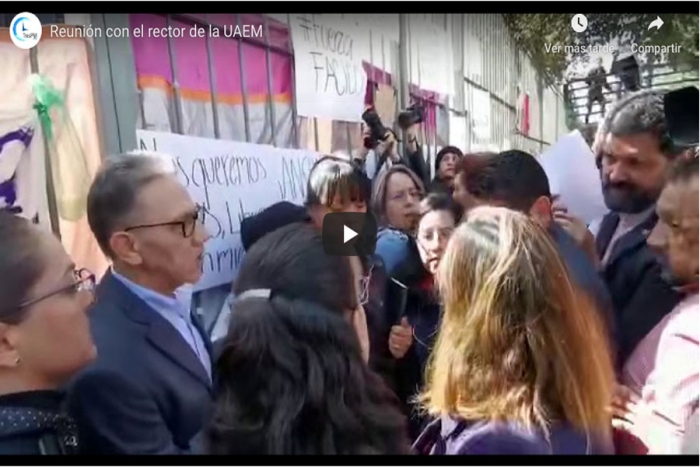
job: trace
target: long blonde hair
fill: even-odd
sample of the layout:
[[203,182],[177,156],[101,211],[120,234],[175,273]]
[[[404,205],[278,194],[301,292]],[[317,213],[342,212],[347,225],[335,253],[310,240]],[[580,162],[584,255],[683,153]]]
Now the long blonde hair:
[[528,428],[539,427],[547,432],[553,422],[565,422],[586,432],[607,433],[611,422],[607,409],[613,388],[614,376],[609,344],[603,323],[593,305],[572,283],[555,247],[546,231],[524,215],[504,208],[482,207],[471,211],[466,221],[454,232],[438,270],[437,283],[444,304],[444,312],[435,347],[428,366],[426,388],[420,399],[425,409],[434,416],[450,415],[470,420],[506,421],[518,422]]

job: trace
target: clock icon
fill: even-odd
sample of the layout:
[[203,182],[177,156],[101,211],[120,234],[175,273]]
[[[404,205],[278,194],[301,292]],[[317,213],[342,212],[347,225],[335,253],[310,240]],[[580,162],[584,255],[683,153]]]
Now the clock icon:
[[15,16],[10,23],[10,37],[13,43],[19,48],[27,50],[37,45],[41,38],[42,30],[42,26],[40,20],[34,15],[28,12],[24,12]]
[[578,33],[584,32],[587,28],[588,24],[588,21],[586,16],[582,14],[577,14],[572,17],[571,26],[574,31]]

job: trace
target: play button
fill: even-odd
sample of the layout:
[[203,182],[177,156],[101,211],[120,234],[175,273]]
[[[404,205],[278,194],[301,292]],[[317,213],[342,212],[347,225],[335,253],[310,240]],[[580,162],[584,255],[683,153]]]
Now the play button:
[[359,235],[359,234],[346,226],[343,226],[343,243],[346,243]]
[[377,236],[377,225],[376,220],[372,214],[354,213],[329,213],[323,219],[322,236],[324,251],[328,254],[336,256],[365,256],[373,254],[376,246]]

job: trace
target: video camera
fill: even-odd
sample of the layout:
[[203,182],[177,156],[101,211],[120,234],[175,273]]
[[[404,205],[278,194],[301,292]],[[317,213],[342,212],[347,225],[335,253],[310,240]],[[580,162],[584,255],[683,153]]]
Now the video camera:
[[[370,149],[374,148],[380,141],[384,141],[388,130],[383,124],[379,116],[373,108],[369,108],[363,112],[362,117],[370,131],[370,135],[366,137],[363,142],[365,148]],[[400,128],[404,130],[415,124],[422,123],[424,119],[424,110],[422,106],[415,105],[409,107],[398,115],[397,121]]]
[[687,148],[699,145],[699,119],[700,107],[699,102],[700,92],[694,85],[667,92],[664,97],[664,111],[667,127],[668,134],[674,146],[681,148]]
[[411,126],[418,123],[422,123],[424,119],[424,108],[421,106],[415,105],[409,107],[398,115],[398,124],[401,129],[405,130]]
[[387,136],[387,128],[383,125],[379,116],[373,108],[369,108],[363,112],[362,117],[363,120],[366,124],[370,131],[370,135],[364,138],[363,144],[365,148],[372,149],[381,141],[385,140]]

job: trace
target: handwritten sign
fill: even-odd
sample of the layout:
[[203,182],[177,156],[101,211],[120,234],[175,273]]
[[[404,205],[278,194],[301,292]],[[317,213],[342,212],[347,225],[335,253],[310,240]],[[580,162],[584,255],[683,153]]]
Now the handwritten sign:
[[194,201],[203,208],[205,225],[212,238],[206,244],[202,268],[204,275],[193,291],[203,290],[222,284],[232,282],[245,253],[240,238],[240,224],[243,219],[258,213],[270,205],[283,200],[301,204],[304,200],[308,174],[317,157],[315,153],[307,151],[276,148],[269,146],[179,135],[175,134],[138,130],[139,149],[161,153],[171,158],[177,177],[188,190]]
[[367,84],[367,76],[362,64],[362,57],[368,54],[364,50],[369,48],[369,39],[366,34],[361,34],[355,23],[326,15],[300,14],[293,14],[290,18],[295,61],[295,80],[297,111],[300,116],[323,118],[352,122],[360,122],[363,110]]

